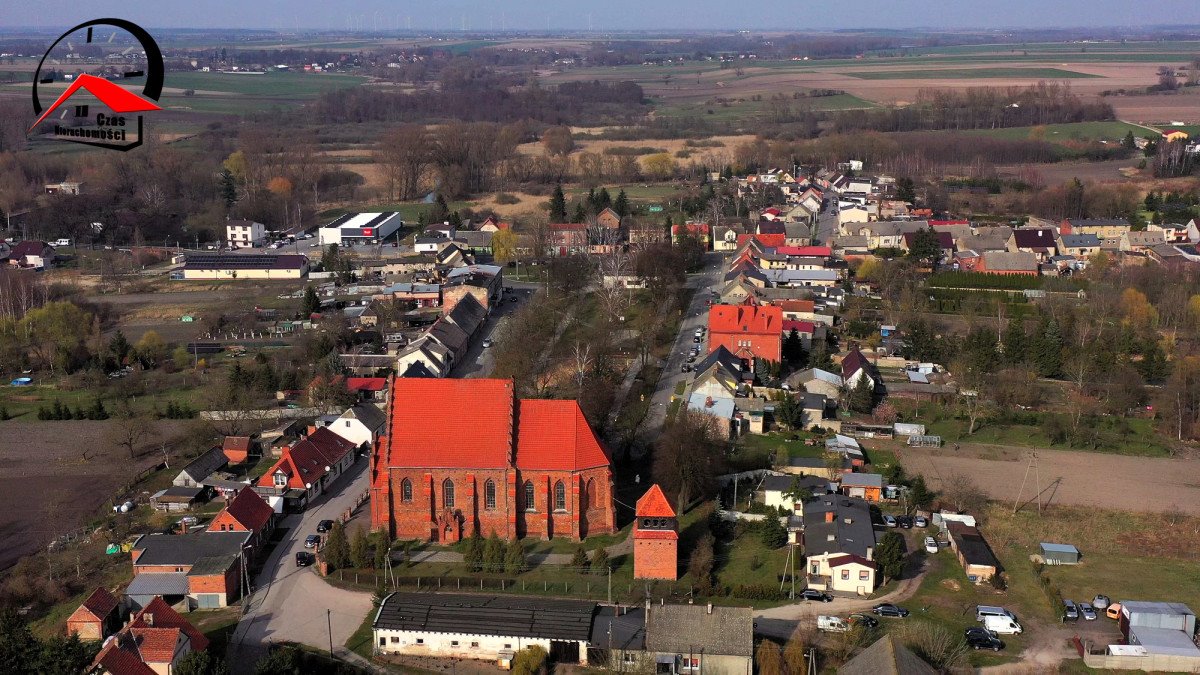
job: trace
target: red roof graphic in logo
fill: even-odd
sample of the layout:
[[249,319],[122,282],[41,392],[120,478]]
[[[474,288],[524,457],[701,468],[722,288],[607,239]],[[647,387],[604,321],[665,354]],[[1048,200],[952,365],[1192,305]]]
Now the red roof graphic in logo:
[[114,112],[119,113],[128,113],[161,110],[160,106],[105,79],[87,73],[78,75],[72,85],[65,90],[50,107],[45,110],[27,131],[31,131],[81,88],[85,89]]

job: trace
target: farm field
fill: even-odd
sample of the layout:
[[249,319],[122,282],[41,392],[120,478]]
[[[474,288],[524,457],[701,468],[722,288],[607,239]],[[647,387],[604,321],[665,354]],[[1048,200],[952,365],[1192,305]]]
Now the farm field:
[[[1164,513],[1176,511],[1200,516],[1200,486],[1194,478],[1200,474],[1200,459],[1141,457],[1042,448],[1037,450],[1040,474],[1028,478],[1021,496],[1021,501],[1035,504],[1033,484],[1035,478],[1039,479],[1043,504],[1063,505],[1126,510],[1137,513]],[[905,448],[899,452],[901,463],[909,473],[923,475],[932,489],[937,490],[956,476],[970,477],[993,499],[1010,504],[1017,497],[1026,473],[1028,451],[1018,448],[999,446],[980,446],[975,449],[927,449]],[[1121,490],[1106,489],[1115,477],[1120,477]]]
[[1136,137],[1155,136],[1153,132],[1145,127],[1120,121],[1102,121],[1044,125],[1037,127],[1016,127],[982,130],[969,130],[965,133],[1009,140],[1038,139],[1054,142],[1100,140],[1121,141],[1129,131]]
[[965,78],[972,79],[995,78],[1014,78],[1047,79],[1095,78],[1102,76],[1054,68],[1022,68],[1018,67],[1004,68],[990,68],[982,67],[970,69],[891,70],[887,71],[852,71],[845,74],[862,79],[942,79]]

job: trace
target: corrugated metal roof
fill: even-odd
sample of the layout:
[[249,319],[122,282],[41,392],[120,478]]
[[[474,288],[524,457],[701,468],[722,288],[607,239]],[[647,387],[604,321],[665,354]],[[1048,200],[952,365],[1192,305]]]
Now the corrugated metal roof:
[[542,638],[557,640],[588,641],[596,604],[589,602],[526,597],[442,594],[394,593],[384,601],[372,625],[375,629]]

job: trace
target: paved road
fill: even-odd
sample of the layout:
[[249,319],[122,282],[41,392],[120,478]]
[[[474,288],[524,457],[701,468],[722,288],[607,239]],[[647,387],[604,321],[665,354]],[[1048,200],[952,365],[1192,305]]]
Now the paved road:
[[307,535],[315,533],[318,521],[337,517],[353,505],[355,500],[368,486],[367,460],[361,457],[354,466],[334,483],[329,491],[304,513],[289,515],[278,525],[289,530],[269,557],[255,582],[257,590],[247,602],[248,607],[231,641],[231,658],[235,673],[252,672],[253,664],[264,654],[271,643],[285,641],[297,642],[324,650],[330,649],[330,632],[335,652],[346,652],[344,645],[372,608],[371,594],[338,589],[319,578],[314,567],[299,568],[295,567],[295,553],[305,550],[302,542]]
[[827,244],[831,239],[837,235],[837,227],[838,223],[836,201],[820,213],[818,217],[817,228],[817,237],[813,244]]
[[[508,322],[511,316],[530,301],[535,291],[531,285],[522,284],[518,287],[506,284],[507,291],[493,312],[488,316],[480,334],[472,340],[465,358],[453,369],[451,377],[458,378],[486,378],[491,376],[495,366],[494,357],[491,349],[483,346],[484,340],[494,340],[500,326]],[[519,300],[515,303],[510,300],[515,297]]]
[[[702,326],[707,327],[707,300],[710,296],[708,290],[715,288],[723,275],[724,255],[715,252],[707,254],[703,271],[689,276],[687,286],[696,290],[688,307],[666,365],[652,398],[652,404],[642,427],[654,437],[664,423],[667,407],[678,383],[690,378],[690,374],[685,374],[681,370],[694,343],[693,339],[695,328]],[[702,357],[707,354],[707,334],[702,345]]]

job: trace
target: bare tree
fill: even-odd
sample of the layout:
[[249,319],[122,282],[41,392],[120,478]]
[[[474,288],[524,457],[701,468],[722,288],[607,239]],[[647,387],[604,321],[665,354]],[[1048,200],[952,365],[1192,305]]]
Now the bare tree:
[[157,431],[149,417],[143,414],[134,412],[126,404],[114,418],[105,434],[106,440],[112,445],[124,448],[128,451],[130,459],[136,458],[136,453],[142,444],[149,441],[157,435]]
[[981,514],[988,501],[988,496],[983,490],[970,476],[963,474],[949,474],[942,482],[941,499],[952,507],[957,512],[964,513]]
[[591,343],[577,340],[573,347],[574,369],[577,388],[581,392],[589,370],[593,364],[592,349]]

